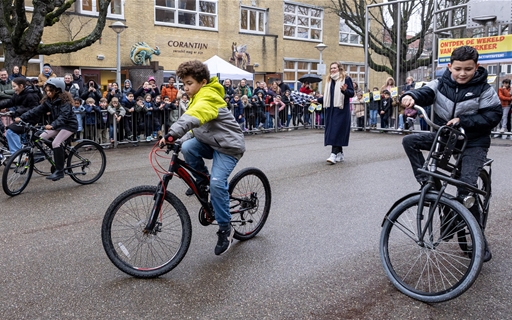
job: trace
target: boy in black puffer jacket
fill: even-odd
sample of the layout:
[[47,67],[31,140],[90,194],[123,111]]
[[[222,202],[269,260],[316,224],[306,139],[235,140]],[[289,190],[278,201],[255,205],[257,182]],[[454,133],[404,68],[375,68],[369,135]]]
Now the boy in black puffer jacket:
[[[476,185],[480,171],[486,159],[489,146],[491,130],[499,124],[502,114],[501,105],[497,93],[487,82],[487,70],[478,64],[478,51],[472,47],[462,46],[452,52],[450,64],[442,77],[431,82],[419,89],[406,92],[401,98],[401,103],[407,108],[411,108],[416,104],[423,106],[431,105],[435,112],[434,122],[439,125],[451,125],[459,123],[468,138],[467,145],[461,156],[460,180],[471,185]],[[403,138],[403,146],[411,164],[415,177],[420,184],[425,183],[429,177],[417,171],[425,161],[421,150],[430,150],[435,138],[435,132],[408,135]],[[484,262],[489,261],[492,256],[485,240],[485,249]],[[470,192],[463,188],[458,188],[458,197],[463,198]],[[478,206],[474,206],[469,209],[480,222]]]

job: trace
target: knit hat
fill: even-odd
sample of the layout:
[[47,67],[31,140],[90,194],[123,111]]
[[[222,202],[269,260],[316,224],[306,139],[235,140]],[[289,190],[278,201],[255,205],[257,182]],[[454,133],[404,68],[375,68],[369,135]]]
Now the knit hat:
[[47,67],[51,68],[50,64],[49,63],[45,63],[43,66],[43,67]]
[[148,79],[148,83],[150,81],[155,81],[156,82],[154,77],[152,76],[151,75]]

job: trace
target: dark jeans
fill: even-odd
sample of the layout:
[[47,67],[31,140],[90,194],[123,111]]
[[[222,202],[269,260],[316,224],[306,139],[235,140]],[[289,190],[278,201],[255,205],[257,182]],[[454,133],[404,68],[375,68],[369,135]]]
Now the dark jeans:
[[[425,161],[423,154],[421,150],[430,150],[436,135],[433,131],[428,133],[421,133],[408,135],[404,137],[402,143],[405,151],[410,161],[416,180],[421,183],[428,180],[428,176],[418,172],[417,169],[422,167]],[[476,186],[479,174],[482,168],[487,156],[488,149],[481,147],[467,147],[460,156],[462,157],[460,162],[461,170],[460,180],[468,184]],[[467,190],[459,189],[459,194],[468,194]]]

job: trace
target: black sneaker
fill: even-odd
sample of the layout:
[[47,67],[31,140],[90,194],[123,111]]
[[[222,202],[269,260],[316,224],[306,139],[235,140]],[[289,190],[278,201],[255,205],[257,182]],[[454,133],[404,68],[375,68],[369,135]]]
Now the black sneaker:
[[220,255],[228,251],[233,241],[234,229],[230,225],[229,228],[230,229],[222,231],[220,229],[217,233],[218,237],[218,241],[217,244],[215,248],[215,255]]
[[487,262],[491,260],[492,258],[492,254],[489,247],[486,239],[484,235],[484,241],[485,249],[484,253],[483,262]]

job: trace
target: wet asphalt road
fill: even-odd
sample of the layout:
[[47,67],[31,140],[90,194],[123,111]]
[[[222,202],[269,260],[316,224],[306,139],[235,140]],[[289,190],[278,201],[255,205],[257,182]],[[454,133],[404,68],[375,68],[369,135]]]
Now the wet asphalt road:
[[382,217],[396,199],[418,188],[402,148],[400,135],[354,132],[345,151],[346,162],[332,166],[325,165],[330,149],[323,146],[323,133],[314,129],[246,137],[247,152],[234,171],[251,165],[262,169],[270,180],[273,193],[271,213],[265,226],[258,236],[247,242],[235,242],[230,252],[220,257],[213,255],[216,227],[203,227],[197,222],[198,201],[184,196],[185,186],[181,181],[174,179],[170,189],[185,202],[193,221],[192,243],[184,260],[170,273],[153,280],[139,280],[124,274],[111,264],[103,250],[100,233],[102,218],[110,202],[124,190],[137,185],[158,183],[147,157],[150,149],[148,145],[107,150],[108,164],[104,176],[93,185],[80,186],[67,177],[57,182],[48,182],[36,174],[22,195],[11,198],[0,193],[0,280],[0,318],[7,319],[226,319],[511,319],[512,303],[512,240],[511,186],[512,140],[494,140],[488,155],[496,160],[493,166],[493,199],[487,232],[494,259],[485,265],[475,284],[461,297],[445,303],[430,305],[413,300],[398,292],[386,278],[381,265],[378,247]]

